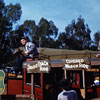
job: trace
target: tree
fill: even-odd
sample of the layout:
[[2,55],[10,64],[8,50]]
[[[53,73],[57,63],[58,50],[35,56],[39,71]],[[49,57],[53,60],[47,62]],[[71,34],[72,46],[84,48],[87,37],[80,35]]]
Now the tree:
[[58,28],[54,25],[53,21],[47,21],[46,19],[42,18],[41,19],[37,28],[38,28],[37,31],[36,36],[35,34],[36,39],[38,35],[39,45],[39,47],[52,47],[54,46],[50,43],[52,40],[52,44],[54,41],[55,43],[54,38],[56,38],[58,34]]
[[[13,24],[14,23],[20,18],[21,14],[21,8],[19,4],[13,5],[11,4],[8,6],[9,5],[5,6],[6,5],[2,2],[0,2],[0,48],[1,46],[0,51],[0,64],[1,66],[8,63],[9,61],[12,57],[11,58],[12,52],[12,48],[10,47],[11,41],[9,37],[10,35],[8,34],[10,34],[12,30]],[[18,16],[19,14],[19,18]]]
[[65,28],[65,32],[61,33],[58,38],[58,42],[59,41],[61,40],[60,45],[61,43],[60,47],[65,48],[72,49],[81,50],[86,49],[90,49],[91,47],[91,39],[90,35],[91,31],[86,23],[86,26],[84,23],[84,19],[80,18],[82,17],[80,16],[77,21],[76,23],[74,19],[71,24],[70,24]]
[[23,24],[18,26],[16,30],[14,31],[13,32],[13,42],[11,43],[17,44],[16,47],[13,48],[16,48],[20,46],[20,42],[19,42],[21,37],[23,36],[28,37],[31,42],[33,38],[36,33],[37,29],[37,27],[35,23],[35,21],[31,20],[25,20]]
[[12,4],[5,6],[5,10],[4,14],[7,19],[8,17],[9,22],[14,23],[16,23],[20,18],[22,13],[20,4],[18,3],[14,5]]
[[56,26],[54,25],[53,21],[49,21],[43,18],[42,17],[38,25],[37,26],[34,20],[28,20],[24,21],[24,23],[22,25],[18,26],[16,30],[12,32],[12,36],[13,36],[12,40],[14,44],[16,43],[17,45],[16,46],[17,48],[20,44],[18,42],[20,38],[20,37],[24,36],[29,38],[29,40],[35,43],[37,47],[50,47],[54,48],[55,46],[55,42],[56,44],[55,38],[56,38],[58,34],[58,30]]
[[94,35],[94,39],[92,43],[92,50],[98,50],[98,44],[100,40],[100,31],[96,32]]

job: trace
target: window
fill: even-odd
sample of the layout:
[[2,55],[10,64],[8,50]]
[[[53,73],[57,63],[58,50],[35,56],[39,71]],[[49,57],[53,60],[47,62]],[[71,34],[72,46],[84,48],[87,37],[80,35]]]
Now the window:
[[68,80],[72,83],[72,87],[83,88],[83,82],[82,71],[79,71],[75,70],[77,71],[70,70],[72,71],[67,71],[67,76]]
[[89,88],[93,86],[93,85],[98,86],[100,85],[99,78],[99,70],[95,70],[97,71],[86,72],[86,86]]
[[76,83],[77,85],[77,78],[76,80],[77,74],[78,73],[70,73],[70,82],[75,85]]
[[26,72],[26,83],[31,83],[31,73],[27,73],[27,70]]
[[41,74],[40,73],[36,73],[35,72],[34,77],[35,86],[41,87],[41,81],[40,83]]

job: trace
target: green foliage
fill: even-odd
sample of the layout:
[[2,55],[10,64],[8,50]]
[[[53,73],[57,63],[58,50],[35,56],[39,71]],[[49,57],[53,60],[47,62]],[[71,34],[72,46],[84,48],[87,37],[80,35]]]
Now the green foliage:
[[79,17],[77,22],[76,23],[74,19],[71,24],[70,24],[65,28],[65,32],[64,32],[60,34],[58,39],[61,43],[60,47],[64,48],[73,49],[74,51],[74,49],[78,50],[89,49],[91,48],[91,39],[90,35],[91,31],[88,26],[89,25],[85,25],[84,23],[84,19],[83,19],[80,17]]
[[[55,44],[54,38],[56,38],[58,34],[58,28],[54,25],[53,21],[47,21],[46,19],[42,18],[39,23],[37,32],[36,36],[37,34],[39,41],[40,39],[39,43],[39,47],[53,47],[53,45],[52,44],[53,42]],[[52,41],[52,43],[51,43],[50,42]]]
[[20,19],[21,13],[21,9],[19,4],[13,5],[12,4],[5,6],[6,5],[2,2],[0,2],[0,66],[4,65],[9,63],[9,62],[12,58],[12,51],[11,44],[12,44],[10,36],[12,35],[10,34],[12,31],[13,23],[14,23],[18,20]]
[[95,45],[98,45],[98,43],[100,39],[100,31],[96,32],[94,35],[94,39]]
[[55,42],[54,38],[56,38],[58,34],[58,30],[54,24],[53,21],[49,21],[43,18],[42,17],[38,25],[35,24],[35,21],[31,20],[27,20],[21,25],[20,25],[16,31],[17,34],[19,38],[22,36],[28,37],[30,40],[31,41],[35,43],[38,47],[55,47]]
[[23,23],[25,24],[20,25],[18,31],[19,31],[19,35],[20,33],[21,35],[27,37],[25,36],[29,36],[30,40],[32,40],[32,35],[33,37],[36,32],[36,26],[35,21],[29,20],[27,20]]
[[12,4],[5,6],[5,13],[4,13],[6,18],[8,18],[9,22],[13,23],[17,23],[15,22],[19,20],[22,13],[20,3],[19,5],[18,3],[14,5]]
[[92,41],[92,50],[98,50],[98,44],[100,40],[100,31],[99,31],[95,33],[94,36],[94,41]]

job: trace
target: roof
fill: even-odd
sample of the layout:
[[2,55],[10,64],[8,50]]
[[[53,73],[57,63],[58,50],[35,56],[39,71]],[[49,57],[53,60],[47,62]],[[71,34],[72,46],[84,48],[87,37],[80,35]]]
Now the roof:
[[[93,66],[99,66],[100,64],[100,58],[98,58],[97,59],[96,54],[100,53],[98,51],[86,50],[75,50],[61,49],[47,48],[38,48],[38,50],[41,58],[42,57],[49,59],[54,67],[59,66],[60,68],[63,64],[62,59],[67,59],[74,58],[72,59],[79,58],[88,58],[90,60],[90,64]],[[23,50],[23,47],[18,48],[21,50]]]
[[52,59],[59,59],[72,58],[78,58],[89,57],[90,58],[91,57],[96,58],[96,53],[97,55],[98,51],[84,50],[73,50],[63,49],[59,49],[45,48],[38,48],[40,54],[48,56]]
[[48,56],[51,61],[52,64],[55,68],[56,66],[61,67],[63,64],[62,59],[69,59],[74,58],[72,59],[79,58],[86,58],[84,59],[88,58],[90,62],[90,65],[95,67],[99,67],[100,65],[100,58],[97,58],[96,56],[99,52],[98,51],[86,50],[73,50],[63,49],[59,49],[45,48],[38,48],[40,54]]

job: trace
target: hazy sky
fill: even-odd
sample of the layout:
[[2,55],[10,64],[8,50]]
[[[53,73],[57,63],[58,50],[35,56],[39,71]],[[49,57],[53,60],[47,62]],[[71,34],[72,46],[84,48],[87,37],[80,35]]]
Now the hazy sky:
[[4,0],[5,4],[8,5],[10,3],[14,4],[19,3],[21,4],[22,10],[22,14],[21,18],[19,22],[20,24],[24,24],[23,23],[26,19],[31,20],[29,19],[34,20],[35,20],[36,24],[38,24],[38,23],[42,17],[48,20],[48,21],[52,20],[59,30],[59,32],[63,32],[65,31],[65,27],[69,24],[70,24],[73,19],[75,19],[77,22],[77,18],[81,15],[84,20],[85,20],[85,24],[89,24],[88,25],[92,32],[91,35],[93,39],[93,33],[94,33],[100,30],[100,0]]

